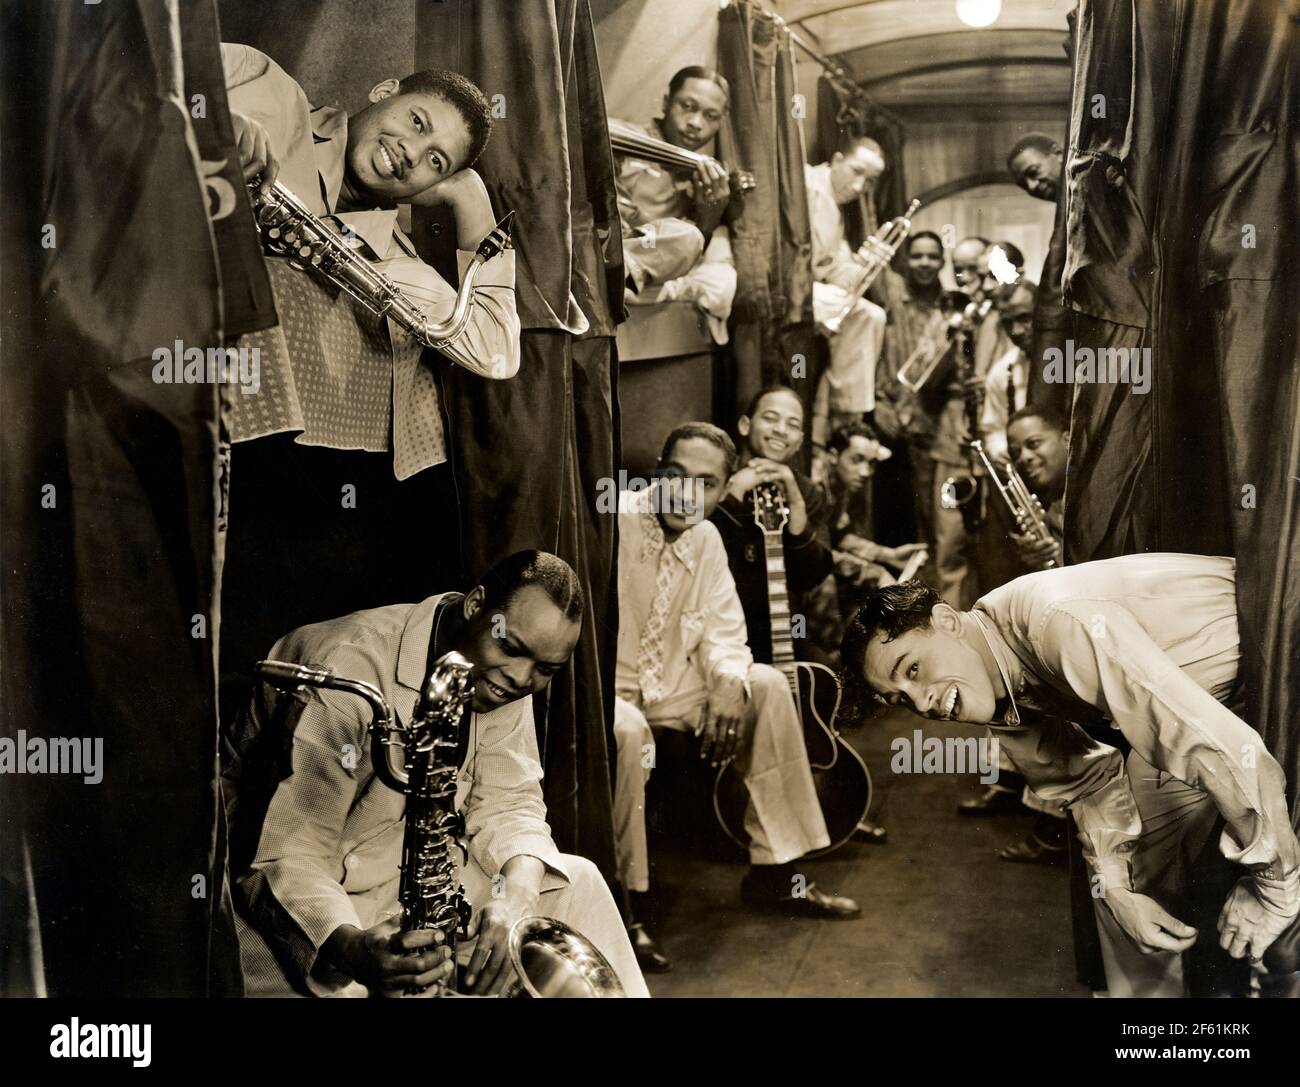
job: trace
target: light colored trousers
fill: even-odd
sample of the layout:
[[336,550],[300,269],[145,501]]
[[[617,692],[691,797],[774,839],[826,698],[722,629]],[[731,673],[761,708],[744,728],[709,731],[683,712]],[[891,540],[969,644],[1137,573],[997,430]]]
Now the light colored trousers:
[[[875,375],[883,344],[887,315],[881,307],[864,299],[858,299],[835,334],[829,336],[830,365],[823,377],[828,408],[832,412],[852,413],[858,415],[875,409]],[[813,285],[814,319],[819,328],[845,305],[848,299],[847,292],[834,284],[816,281]]]
[[[815,790],[799,717],[786,677],[770,666],[754,663],[748,672],[754,721],[751,742],[738,763],[749,797],[743,825],[750,838],[750,861],[755,864],[785,863],[830,843]],[[635,704],[636,693],[626,693],[616,700],[615,729],[618,749],[614,809],[620,875],[626,886],[635,891],[648,890],[649,871],[645,831],[644,794],[654,753],[651,726],[693,732],[699,725],[708,697],[704,679],[694,667],[664,699],[642,709]]]
[[705,241],[699,228],[690,221],[674,218],[665,218],[650,221],[637,228],[637,235],[625,237],[623,248],[626,274],[631,275],[639,290],[650,284],[661,284],[684,275],[699,262],[704,251]]
[[[538,900],[537,913],[564,922],[590,940],[609,961],[629,997],[650,996],[625,929],[623,918],[603,877],[591,861],[575,855],[561,854],[561,859],[570,880],[560,885],[555,875],[548,875]],[[237,914],[236,920],[244,968],[246,996],[299,996],[274,961],[272,953],[259,934]],[[399,879],[395,878],[379,887],[352,897],[363,927],[372,927],[385,916],[400,912],[397,897]],[[473,858],[457,871],[474,916],[492,896],[492,880]],[[369,991],[355,981],[332,995],[344,997],[366,997]],[[477,940],[458,941],[457,961],[467,963]]]
[[[1134,750],[1128,755],[1125,768],[1143,825],[1130,862],[1133,890],[1154,899],[1173,916],[1185,921],[1185,891],[1189,871],[1216,825],[1219,813],[1210,795],[1158,771]],[[1101,897],[1093,899],[1109,997],[1184,997],[1183,953],[1160,951],[1145,955],[1119,926]]]

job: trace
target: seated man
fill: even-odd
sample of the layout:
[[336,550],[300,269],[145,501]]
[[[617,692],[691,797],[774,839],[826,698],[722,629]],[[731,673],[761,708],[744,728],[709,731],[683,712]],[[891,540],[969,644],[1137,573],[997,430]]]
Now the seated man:
[[853,900],[821,891],[795,863],[807,853],[827,846],[830,841],[813,783],[802,728],[788,682],[775,668],[755,662],[746,641],[744,614],[717,530],[708,519],[723,496],[736,459],[735,447],[725,432],[707,423],[684,423],[666,438],[659,466],[661,478],[647,490],[620,495],[618,580],[619,622],[616,691],[621,704],[614,720],[619,755],[614,804],[620,863],[626,887],[648,889],[644,807],[645,754],[654,750],[649,725],[694,733],[700,742],[700,757],[716,767],[736,759],[750,796],[743,824],[750,837],[750,868],[740,887],[745,903],[807,917],[849,918],[861,912]]
[[[804,166],[811,229],[814,319],[820,331],[830,339],[830,364],[819,385],[817,400],[827,402],[825,432],[846,421],[861,418],[875,409],[875,375],[882,348],[886,319],[885,310],[877,303],[849,295],[862,277],[864,266],[849,249],[841,207],[854,201],[881,176],[886,166],[880,144],[869,138],[857,138],[822,164]],[[834,332],[825,325],[852,300],[852,307]],[[814,441],[825,440],[820,427],[814,427]]]
[[619,120],[611,123],[707,157],[693,177],[657,162],[625,154],[619,156],[616,183],[624,243],[624,264],[629,282],[628,301],[634,303],[679,300],[694,301],[710,318],[710,328],[718,342],[726,342],[725,323],[735,296],[736,278],[728,231],[723,222],[733,196],[728,172],[713,156],[716,137],[729,107],[729,88],[724,77],[711,69],[692,65],[674,74],[663,100],[663,116],[641,125]]
[[[1300,848],[1287,811],[1284,774],[1255,731],[1231,709],[1239,652],[1234,561],[1223,557],[1145,553],[1026,575],[983,596],[971,611],[955,611],[923,583],[877,589],[850,626],[843,645],[846,695],[857,708],[871,701],[905,705],[929,719],[985,723],[1039,798],[1063,802],[1073,815],[1091,871],[1109,995],[1184,995],[1184,952],[1199,942],[1211,952],[1215,941],[1234,958],[1258,961],[1300,913]],[[1076,722],[1106,717],[1133,747],[1127,758],[1093,738]],[[1223,901],[1201,902],[1199,892],[1221,876],[1237,880]],[[1178,916],[1200,905],[1199,930]],[[1227,864],[1206,857],[1215,841]]]
[[[789,464],[803,443],[804,411],[798,395],[787,386],[771,386],[757,393],[738,422],[739,444],[739,469],[728,479],[726,492],[710,519],[724,542],[731,574],[744,612],[747,642],[756,662],[773,663],[773,636],[769,576],[763,534],[755,520],[752,492],[761,483],[775,483],[785,498],[789,519],[781,535],[788,613],[792,616],[803,614],[803,596],[831,573],[831,553],[817,537],[827,512],[825,490]],[[795,631],[794,652],[801,659],[817,659],[808,652],[809,630]],[[790,636],[789,621],[783,634]]]
[[[459,772],[457,794],[468,846],[457,874],[474,912],[458,958],[468,958],[462,989],[478,994],[497,994],[514,979],[506,952],[509,929],[520,917],[541,913],[572,924],[607,956],[629,995],[648,995],[610,891],[590,861],[557,852],[546,819],[531,699],[566,664],[580,635],[583,592],[575,574],[561,558],[530,550],[502,560],[471,590],[357,613],[290,632],[271,649],[271,658],[322,668],[376,686],[400,719],[411,713],[431,662],[454,649],[476,666],[466,755]],[[368,706],[357,696],[316,689],[299,698],[262,684],[223,745],[223,789],[227,808],[241,956],[247,995],[393,995],[448,979],[453,969],[433,929],[395,934],[406,798],[378,781],[371,759]]]
[[875,544],[869,485],[877,463],[889,458],[890,452],[867,423],[857,422],[840,426],[832,436],[828,450],[831,512],[826,524],[824,541],[831,549],[834,566],[834,583],[839,616],[837,640],[842,637],[845,626],[857,612],[865,593],[876,586],[895,584],[895,573],[901,573],[915,555],[926,551],[925,545],[919,542],[890,547]]
[[[417,257],[413,246],[397,225],[397,204],[446,205],[454,215],[461,272],[496,221],[483,180],[470,167],[487,143],[491,127],[491,108],[475,84],[452,72],[433,69],[383,81],[370,90],[370,105],[352,116],[331,107],[313,108],[300,86],[268,56],[246,45],[222,44],[222,58],[237,144],[246,179],[261,176],[263,190],[277,179],[317,216],[333,215],[365,248],[359,249],[415,303],[439,321],[450,313],[457,291]],[[378,385],[373,401],[354,395],[348,412],[363,419],[348,419],[331,404],[315,406],[307,402],[317,382],[266,381],[263,397],[236,398],[231,425],[236,442],[291,429],[305,430],[307,443],[349,449],[393,450],[395,473],[399,479],[446,460],[434,372],[421,361],[422,347],[395,326],[394,344],[382,348],[392,359],[393,373]],[[479,271],[469,325],[457,342],[459,362],[485,378],[506,379],[518,372],[519,327],[514,298],[514,254],[509,249],[486,262]],[[282,339],[264,333],[255,340],[274,356],[288,350]],[[256,402],[285,397],[282,412]]]

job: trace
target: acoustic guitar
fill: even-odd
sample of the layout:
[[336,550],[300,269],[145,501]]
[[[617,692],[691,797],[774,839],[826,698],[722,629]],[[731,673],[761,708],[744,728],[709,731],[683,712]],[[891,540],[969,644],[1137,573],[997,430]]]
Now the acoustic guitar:
[[[831,844],[808,855],[818,856],[827,854],[847,842],[869,809],[873,789],[868,768],[856,751],[842,739],[834,727],[841,696],[838,678],[827,666],[795,660],[782,534],[790,516],[782,489],[776,483],[764,483],[752,492],[755,522],[763,534],[771,621],[772,663],[787,678],[801,719],[813,780]],[[743,848],[748,848],[748,835],[743,826],[748,797],[741,773],[730,764],[720,769],[714,784],[714,812],[726,836]]]

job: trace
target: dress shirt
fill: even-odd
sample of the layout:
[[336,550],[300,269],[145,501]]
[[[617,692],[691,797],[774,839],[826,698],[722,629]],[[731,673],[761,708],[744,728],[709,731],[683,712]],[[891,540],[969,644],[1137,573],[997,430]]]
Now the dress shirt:
[[651,509],[659,490],[657,485],[641,492],[624,492],[620,495],[618,582],[619,624],[616,684],[618,694],[639,702],[638,656],[642,632],[654,603],[659,554],[668,545],[683,565],[682,573],[675,582],[664,631],[663,676],[668,691],[696,664],[709,683],[726,674],[745,682],[754,659],[748,646],[744,614],[728,564],[726,552],[715,525],[706,521],[689,528],[671,544],[667,544],[659,521]]
[[844,218],[840,206],[836,203],[832,187],[829,162],[818,165],[805,165],[804,170],[808,201],[811,234],[813,275],[816,281],[833,284],[845,290],[852,288],[862,274],[863,266],[854,258],[845,236]]
[[[985,449],[991,459],[995,460],[1006,457],[1008,446],[1006,430],[1010,415],[1024,406],[1027,400],[1029,373],[1028,361],[1020,350],[1014,346],[990,366],[985,382],[984,400],[981,418],[981,431]],[[1014,403],[1008,404],[1008,379],[1012,385]]]
[[1141,554],[1071,566],[1021,577],[979,599],[974,608],[1012,697],[1003,724],[992,727],[1005,751],[1039,797],[1068,803],[1078,825],[1086,858],[1111,886],[1131,887],[1127,858],[1143,828],[1119,751],[1096,741],[1071,720],[1099,713],[1112,721],[1142,758],[1164,774],[1210,794],[1221,812],[1245,811],[1254,830],[1247,841],[1236,841],[1230,825],[1222,834],[1219,847],[1225,857],[1271,879],[1294,879],[1300,853],[1279,782],[1283,775],[1258,734],[1220,701],[1230,697],[1236,680],[1239,652],[1233,559],[1177,554]]
[[[322,944],[340,925],[371,927],[388,908],[396,910],[406,799],[376,778],[370,756],[368,705],[355,695],[315,689],[298,698],[261,684],[247,710],[236,721],[222,770],[231,828],[235,883],[253,924],[297,985],[319,994],[336,992],[351,980],[315,960]],[[516,855],[537,856],[547,867],[543,890],[567,883],[567,875],[547,825],[531,699],[524,698],[484,714],[472,714],[467,755],[458,773],[456,803],[464,817],[469,856],[491,877]],[[425,674],[432,620],[439,596],[421,602],[369,610],[295,630],[277,642],[268,656],[327,669],[377,686],[400,722],[413,712]],[[254,961],[253,970],[275,966]]]
[[[316,215],[334,214],[343,181],[347,136],[347,114],[339,109],[312,106],[301,87],[270,57],[246,45],[222,44],[221,51],[230,108],[259,122],[266,129],[281,169],[278,178]],[[392,333],[392,391],[386,414],[390,415],[396,473],[400,479],[446,459],[434,370],[422,362],[423,348],[397,328]],[[457,342],[473,359],[466,367],[486,378],[512,378],[519,367],[519,324],[514,300],[515,254],[508,249],[480,267],[469,325]],[[378,258],[375,266],[435,320],[445,319],[453,309],[457,290],[417,257],[413,245],[397,226],[397,209],[372,209],[335,214],[335,218],[354,231]],[[294,427],[288,423],[267,430],[267,417],[301,422],[304,443],[356,449],[357,441],[336,431],[336,418],[356,408],[352,404],[289,404],[281,412],[261,406],[254,416],[240,410],[242,397],[235,397],[232,438],[244,441]],[[462,278],[474,253],[457,251],[458,269]],[[267,394],[294,388],[294,383],[267,382]],[[314,384],[310,374],[295,385],[308,397]],[[386,433],[389,419],[375,418],[373,428]]]

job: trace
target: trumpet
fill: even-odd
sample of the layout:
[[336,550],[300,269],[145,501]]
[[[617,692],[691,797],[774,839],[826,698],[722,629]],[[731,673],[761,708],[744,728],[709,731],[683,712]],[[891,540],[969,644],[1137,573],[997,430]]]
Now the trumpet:
[[[1028,534],[1035,543],[1054,542],[1054,538],[1046,522],[1044,510],[1037,496],[1027,486],[1012,463],[1005,466],[1005,483],[978,439],[969,444],[985,467],[987,473],[1021,533]],[[1055,568],[1055,561],[1048,561],[1047,568]]]
[[913,199],[903,214],[885,223],[873,234],[865,239],[858,251],[854,253],[853,259],[862,265],[862,272],[852,288],[847,289],[848,299],[842,308],[822,323],[822,327],[830,336],[838,333],[843,321],[893,258],[911,230],[911,219],[920,206],[920,199]]

